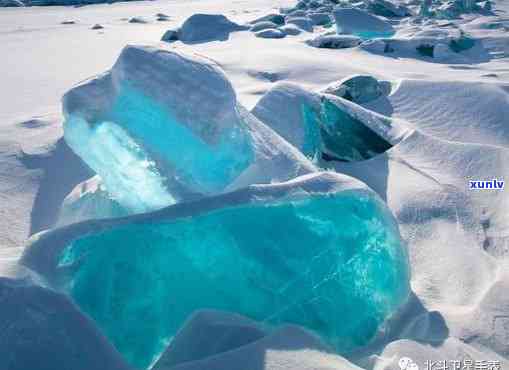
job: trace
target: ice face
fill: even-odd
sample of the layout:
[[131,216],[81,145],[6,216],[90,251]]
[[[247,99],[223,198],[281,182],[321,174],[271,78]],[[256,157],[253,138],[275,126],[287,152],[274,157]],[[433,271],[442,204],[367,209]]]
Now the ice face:
[[195,310],[209,308],[238,313],[268,324],[291,323],[301,325],[316,332],[339,352],[347,352],[370,341],[386,318],[405,300],[409,291],[408,262],[395,221],[382,203],[370,192],[362,190],[346,190],[337,193],[307,194],[303,193],[217,208],[188,217],[124,223],[100,232],[87,233],[69,242],[58,257],[57,275],[80,308],[96,321],[100,328],[130,363],[138,368],[146,368],[154,361],[188,316]]
[[337,159],[345,161],[357,161],[371,158],[378,154],[382,153],[391,148],[390,144],[365,125],[359,120],[341,109],[325,98],[322,103],[322,109],[320,119],[321,136],[323,141],[324,152]]

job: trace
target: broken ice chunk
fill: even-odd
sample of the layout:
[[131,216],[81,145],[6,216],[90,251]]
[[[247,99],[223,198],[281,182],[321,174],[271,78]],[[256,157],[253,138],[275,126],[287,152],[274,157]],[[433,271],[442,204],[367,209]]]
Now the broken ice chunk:
[[364,39],[370,39],[378,37],[391,37],[395,32],[391,24],[363,10],[352,8],[337,8],[333,13],[336,24],[337,32],[339,33],[352,34]]
[[334,83],[330,84],[323,92],[329,94],[335,95],[342,98],[352,101],[359,104],[368,102],[376,99],[380,97],[385,93],[390,92],[390,84],[386,81],[381,82],[372,76],[368,75],[353,75]]
[[101,178],[106,189],[118,203],[132,213],[146,212],[180,201],[230,190],[253,183],[264,183],[272,181],[284,181],[297,175],[314,171],[314,166],[294,148],[265,126],[238,104],[233,87],[215,63],[207,59],[158,48],[129,46],[124,49],[112,70],[108,73],[74,88],[64,96],[64,136],[67,143]]
[[405,128],[396,127],[390,119],[369,111],[348,101],[329,95],[310,92],[295,84],[285,83],[280,83],[267,92],[253,109],[253,114],[267,124],[287,140],[298,148],[308,157],[315,158],[325,155],[326,158],[344,161],[356,161],[368,159],[387,150],[398,141]]

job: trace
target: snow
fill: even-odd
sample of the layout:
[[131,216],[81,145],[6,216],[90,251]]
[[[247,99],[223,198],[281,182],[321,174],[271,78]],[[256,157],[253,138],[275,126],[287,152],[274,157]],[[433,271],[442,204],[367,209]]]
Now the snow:
[[115,370],[130,370],[119,354],[100,332],[92,321],[80,312],[67,296],[39,286],[34,286],[32,282],[0,278],[0,299],[2,310],[0,317],[0,324],[3,328],[0,343],[1,367],[12,370],[41,369],[55,369],[66,368],[79,370],[105,368]]
[[268,21],[262,21],[254,23],[250,29],[253,32],[255,32],[267,29],[274,29],[278,27],[278,25],[272,22]]
[[330,34],[326,33],[315,37],[306,41],[308,45],[319,48],[338,49],[347,48],[351,48],[357,46],[361,43],[361,39],[358,37],[350,35],[344,35]]
[[312,32],[314,23],[312,19],[308,17],[296,17],[292,16],[290,17],[286,17],[285,20],[286,24],[292,24],[307,32]]
[[286,33],[278,29],[269,28],[257,32],[256,31],[255,36],[261,38],[265,38],[280,39],[285,37]]
[[279,29],[287,35],[291,35],[294,36],[299,35],[302,31],[300,28],[295,25],[291,24],[290,24],[280,27]]
[[[507,1],[491,1],[493,11],[481,1],[468,13],[454,8],[456,19],[438,11],[441,0],[430,5],[429,17],[409,16],[386,19],[396,33],[365,41],[358,47],[343,49],[312,48],[304,42],[333,29],[315,25],[313,35],[289,24],[279,28],[292,36],[274,40],[255,37],[252,32],[230,32],[227,40],[185,44],[177,40],[165,46],[187,55],[198,54],[220,66],[235,91],[237,105],[252,109],[276,83],[290,83],[313,96],[330,84],[357,74],[370,75],[380,81],[389,81],[391,88],[377,99],[360,104],[367,110],[380,114],[396,132],[385,135],[375,125],[369,127],[392,145],[388,150],[367,160],[346,162],[316,161],[316,166],[345,173],[363,181],[379,195],[395,217],[408,250],[411,272],[411,299],[385,335],[360,352],[344,354],[345,359],[325,352],[302,328],[277,330],[245,345],[235,342],[229,350],[171,366],[180,369],[221,369],[252,366],[255,370],[326,369],[361,368],[370,369],[399,369],[398,359],[408,356],[423,370],[426,360],[474,360],[501,361],[501,368],[508,367],[507,317],[509,313],[507,298],[508,190],[485,192],[468,190],[469,179],[507,178],[508,70]],[[315,12],[332,14],[332,5],[328,1],[304,2],[282,1],[158,0],[73,7],[25,7],[0,9],[0,68],[3,72],[0,87],[0,176],[2,221],[0,225],[0,275],[19,278],[36,275],[32,270],[17,263],[29,236],[62,222],[62,204],[86,211],[77,220],[104,215],[109,204],[95,175],[62,141],[61,97],[80,81],[109,70],[127,44],[156,44],[168,29],[176,30],[193,14],[222,14],[240,26],[271,14],[290,13],[295,17],[310,17]],[[82,327],[70,337],[88,348],[98,338]],[[92,233],[112,220],[70,226],[57,232],[59,237],[69,230],[90,227]],[[59,352],[52,349],[36,356],[41,367]],[[413,14],[419,14],[421,3],[394,1],[395,6],[406,5]],[[93,360],[113,346],[102,342],[87,359]],[[279,172],[276,165],[270,170],[263,164],[267,183]],[[236,326],[232,323],[211,331],[214,338]],[[22,296],[42,304],[32,286]],[[216,342],[189,339],[196,347],[207,348]],[[370,12],[363,1],[341,4]],[[472,47],[463,50],[461,35],[475,41]],[[130,24],[127,19],[142,16],[148,24]],[[172,15],[166,22],[156,22],[158,12]],[[282,106],[273,112],[293,114],[293,108]],[[18,313],[25,304],[10,298]],[[27,353],[19,358],[34,358],[35,345]],[[97,325],[89,320],[86,327],[97,333]],[[256,130],[269,130],[261,122],[255,121]],[[205,327],[216,320],[210,316],[202,320]],[[299,153],[287,149],[304,164]],[[291,341],[298,336],[303,339],[300,345]],[[45,284],[35,277],[31,284]],[[275,147],[289,144],[278,140]],[[76,24],[62,25],[68,19]],[[105,28],[90,30],[96,24]]]
[[[197,369],[223,369],[233,363],[240,363],[249,364],[249,368],[257,369],[264,368],[281,370],[286,369],[303,370],[318,366],[325,370],[356,370],[360,369],[339,356],[326,353],[328,347],[311,333],[296,326],[284,326],[271,332],[262,325],[239,315],[212,310],[202,310],[193,314],[176,336],[166,351],[154,366],[153,370],[167,370],[172,368],[192,370]],[[211,342],[204,333],[210,333],[216,340]]]

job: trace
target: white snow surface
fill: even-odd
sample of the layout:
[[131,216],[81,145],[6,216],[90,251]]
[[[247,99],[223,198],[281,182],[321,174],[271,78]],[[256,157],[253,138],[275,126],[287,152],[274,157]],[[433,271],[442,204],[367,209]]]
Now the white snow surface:
[[[501,361],[503,369],[509,365],[509,273],[509,198],[507,191],[474,191],[468,189],[468,180],[509,179],[509,67],[508,2],[497,0],[494,14],[467,14],[457,20],[416,23],[403,19],[393,23],[398,40],[410,39],[417,32],[435,28],[461,29],[482,43],[483,55],[462,55],[459,60],[421,58],[403,51],[385,55],[379,47],[375,53],[363,47],[335,50],[314,48],[305,44],[310,32],[280,39],[258,38],[249,31],[232,32],[227,41],[215,41],[189,45],[178,41],[165,46],[188,53],[196,53],[218,64],[231,82],[239,103],[250,109],[280,80],[300,85],[293,92],[305,91],[310,97],[331,83],[354,74],[368,74],[392,83],[390,94],[362,106],[398,123],[404,132],[387,152],[367,161],[346,163],[327,162],[322,165],[361,180],[381,196],[396,217],[409,250],[414,298],[397,319],[400,327],[390,340],[381,341],[368,350],[353,354],[346,360],[318,349],[296,351],[285,347],[297,333],[282,329],[240,348],[194,362],[177,365],[176,369],[238,368],[251,356],[264,356],[264,361],[255,369],[336,369],[355,368],[399,370],[398,359],[409,356],[423,370],[426,360],[478,360]],[[222,0],[156,1],[91,5],[79,8],[61,7],[0,8],[0,125],[0,210],[0,275],[9,277],[32,276],[31,272],[17,263],[30,234],[55,226],[63,200],[76,186],[94,175],[62,141],[61,97],[77,83],[110,69],[126,44],[156,44],[167,29],[177,27],[194,13],[223,14],[236,23],[243,24],[295,4],[288,0],[226,1]],[[136,16],[148,19],[146,24],[129,24],[128,19]],[[156,22],[157,12],[170,15],[168,22]],[[312,340],[304,334],[306,346],[312,347]],[[93,24],[101,24],[105,29],[91,30]],[[75,24],[60,24],[71,19]],[[214,314],[206,322],[217,320]]]

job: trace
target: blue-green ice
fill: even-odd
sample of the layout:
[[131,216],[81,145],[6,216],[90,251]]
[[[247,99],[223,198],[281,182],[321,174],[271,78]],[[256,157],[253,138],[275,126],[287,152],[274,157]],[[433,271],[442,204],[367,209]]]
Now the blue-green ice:
[[304,127],[304,141],[301,150],[309,157],[313,157],[323,152],[338,160],[347,161],[358,161],[371,158],[390,149],[393,146],[359,120],[326,99],[323,99],[319,112],[307,105],[302,104],[302,112]]
[[380,201],[365,191],[344,191],[336,193],[247,204],[218,209],[190,217],[168,220],[162,219],[124,224],[102,232],[89,234],[75,240],[64,249],[59,259],[59,270],[68,291],[79,306],[96,321],[100,328],[129,362],[137,368],[145,369],[154,361],[187,317],[196,309],[211,308],[235,312],[271,325],[294,323],[314,331],[341,354],[368,343],[382,323],[407,297],[409,290],[409,276],[407,256],[394,219]]
[[170,107],[164,106],[125,82],[109,109],[96,116],[93,122],[89,122],[78,114],[67,114],[64,129],[66,142],[88,165],[92,170],[100,176],[108,193],[131,213],[141,213],[171,205],[183,199],[188,199],[195,195],[206,195],[221,192],[254,160],[254,154],[249,133],[241,124],[221,129],[209,122],[194,122],[194,126],[190,127],[179,121]]

